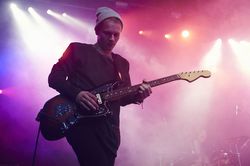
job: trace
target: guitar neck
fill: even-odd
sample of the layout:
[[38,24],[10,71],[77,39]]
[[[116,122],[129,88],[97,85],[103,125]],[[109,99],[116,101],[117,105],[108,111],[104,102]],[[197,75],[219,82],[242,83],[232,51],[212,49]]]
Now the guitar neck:
[[[103,94],[103,96],[104,100],[108,101],[112,101],[117,100],[121,98],[129,95],[136,94],[138,92],[139,86],[142,84],[138,84],[136,85],[119,89],[115,90],[110,91],[112,92],[107,92]],[[147,82],[147,84],[148,84],[152,87],[158,86],[166,83],[181,79],[179,75],[177,73],[176,75],[172,75],[167,77],[165,77],[158,79]]]
[[[166,77],[154,80],[147,82],[151,87],[159,86],[160,85],[170,82],[181,79],[179,76],[180,75],[175,74],[177,75],[173,75]],[[139,86],[142,84],[137,85]]]

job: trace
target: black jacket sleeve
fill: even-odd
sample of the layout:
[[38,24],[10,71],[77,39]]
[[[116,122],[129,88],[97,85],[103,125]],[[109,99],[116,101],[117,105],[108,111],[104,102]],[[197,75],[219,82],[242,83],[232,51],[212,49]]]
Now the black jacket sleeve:
[[53,67],[50,74],[49,73],[48,82],[50,87],[53,88],[59,92],[59,93],[64,95],[68,97],[74,101],[77,95],[81,90],[81,89],[73,85],[70,81],[70,79],[73,73],[74,73],[74,69],[73,67],[76,63],[77,60],[75,56],[74,55],[75,44],[73,43],[71,43],[63,54],[63,55],[59,60]]

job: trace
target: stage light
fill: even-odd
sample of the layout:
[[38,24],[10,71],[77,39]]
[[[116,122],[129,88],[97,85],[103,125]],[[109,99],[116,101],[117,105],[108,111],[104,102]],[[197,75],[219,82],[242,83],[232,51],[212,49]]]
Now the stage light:
[[49,34],[40,32],[45,30],[45,28],[43,27],[40,26],[42,25],[34,23],[34,20],[38,22],[39,22],[36,16],[38,15],[32,7],[29,7],[28,9],[29,13],[36,19],[32,19],[26,12],[19,9],[18,9],[14,11],[13,12],[14,17],[17,24],[17,28],[19,29],[19,35],[21,36],[22,40],[26,45],[28,50],[37,50],[37,48],[43,49],[41,47],[41,45],[44,45],[44,43],[48,43],[48,40],[46,36]]
[[10,8],[13,10],[18,9],[17,5],[13,3],[10,3]]
[[47,12],[47,14],[51,15],[51,16],[60,21],[67,24],[71,24],[70,23],[68,19],[66,19],[67,15],[66,13],[60,14],[49,9]]
[[222,41],[221,39],[217,39],[214,44],[212,48],[204,57],[201,65],[207,69],[212,71],[216,70],[219,63],[221,59],[222,54],[221,51]]
[[43,28],[48,28],[48,26],[49,26],[47,21],[38,14],[35,10],[36,9],[34,9],[31,7],[29,7],[28,10],[31,15],[37,23],[41,26],[43,26]]
[[172,36],[170,34],[166,34],[163,36],[167,39],[170,39]]
[[181,32],[181,36],[184,38],[188,38],[190,36],[190,32],[188,30],[184,30]]
[[49,8],[47,11],[47,14],[52,15],[53,13]]
[[138,33],[141,35],[143,35],[144,31],[140,30]]
[[[32,50],[42,52],[44,48],[41,47],[41,45],[43,45],[43,47],[54,49],[52,48],[51,48],[60,38],[57,31],[59,30],[55,30],[55,27],[51,26],[49,22],[38,13],[33,8],[29,7],[28,10],[31,15],[34,19],[31,21],[35,21],[36,30],[35,32],[30,39],[30,41],[35,41],[33,42],[29,42],[29,44],[27,45],[30,50]],[[49,36],[51,37],[49,41],[48,39],[48,35]],[[49,12],[50,14],[50,11]]]
[[35,12],[33,11],[35,10],[31,7],[28,7],[28,11],[31,13]]
[[238,64],[240,68],[243,72],[248,72],[246,73],[250,74],[250,42],[244,41],[242,41],[238,42],[232,39],[229,39],[228,42],[232,49],[235,55],[238,62]]
[[64,19],[62,18],[62,14],[57,13],[49,9],[47,10],[47,14],[48,14],[60,20]]
[[142,30],[138,31],[138,34],[143,36],[146,37],[152,37],[153,33],[151,30]]
[[20,31],[20,35],[24,36],[24,40],[27,41],[26,39],[28,39],[31,35],[32,37],[32,32],[36,31],[35,30],[34,25],[33,26],[32,22],[26,13],[18,8],[15,4],[13,8],[12,6],[12,12],[18,27]]
[[0,89],[0,95],[3,94],[3,91],[4,90]]
[[[58,34],[58,29],[56,30],[43,18],[31,7],[29,7],[27,11],[31,14],[30,15],[26,12],[21,10],[18,8],[14,10],[12,10],[13,15],[15,19],[17,27],[16,27],[19,31],[19,36],[20,34],[22,44],[24,43],[26,47],[23,48],[23,52],[24,51],[33,52],[34,50],[34,53],[30,54],[27,53],[26,55],[32,55],[28,58],[33,59],[37,59],[40,55],[42,56],[49,53],[45,51],[48,50],[55,50],[55,45],[61,46],[66,40],[61,38],[63,36]],[[48,39],[49,36],[49,41]]]

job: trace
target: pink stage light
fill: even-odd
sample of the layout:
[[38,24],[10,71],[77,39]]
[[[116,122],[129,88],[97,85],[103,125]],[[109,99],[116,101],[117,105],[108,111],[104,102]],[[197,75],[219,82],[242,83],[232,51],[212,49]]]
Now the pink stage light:
[[138,33],[141,35],[145,34],[144,33],[143,29],[142,31],[141,29]]
[[166,34],[165,33],[164,38],[169,39],[171,39],[172,35],[171,37],[171,34]]
[[181,36],[184,38],[188,38],[190,36],[190,32],[188,30],[184,30],[181,32]]

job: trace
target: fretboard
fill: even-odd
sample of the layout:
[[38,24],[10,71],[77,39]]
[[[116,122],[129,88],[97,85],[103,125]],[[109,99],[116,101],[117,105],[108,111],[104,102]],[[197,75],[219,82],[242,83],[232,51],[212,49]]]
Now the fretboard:
[[[103,94],[103,99],[106,101],[112,101],[117,100],[121,98],[132,94],[136,94],[138,92],[139,86],[142,84],[138,84],[136,85],[119,89],[113,90],[111,92],[107,92]],[[147,84],[148,84],[152,87],[158,86],[163,84],[177,80],[178,80],[182,79],[176,74],[177,75],[173,75],[166,77],[154,80],[147,82]]]

